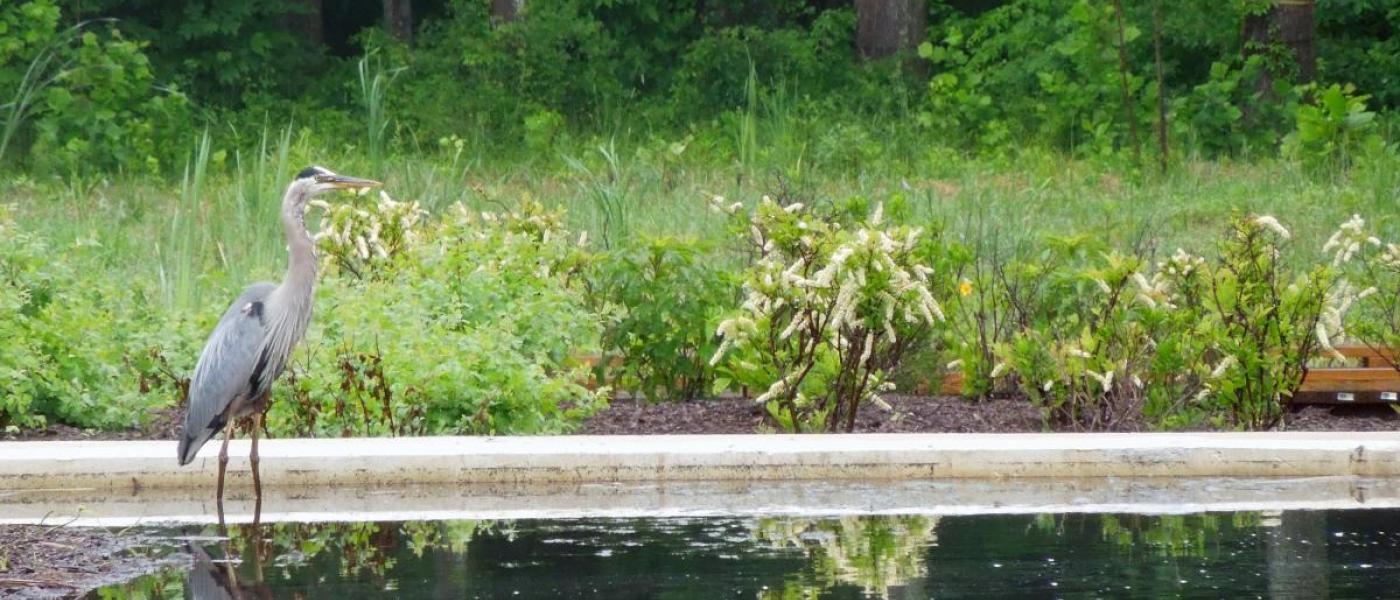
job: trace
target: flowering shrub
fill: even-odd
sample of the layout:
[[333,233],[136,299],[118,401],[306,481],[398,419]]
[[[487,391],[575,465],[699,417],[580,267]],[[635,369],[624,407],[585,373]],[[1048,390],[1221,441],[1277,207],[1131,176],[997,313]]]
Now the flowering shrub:
[[1342,331],[1342,319],[1359,293],[1323,265],[1291,278],[1282,266],[1283,250],[1291,234],[1273,217],[1234,218],[1213,262],[1179,249],[1146,276],[1142,258],[1092,251],[1082,238],[1054,241],[1052,259],[1037,266],[1015,266],[999,280],[1006,283],[1014,314],[1024,315],[1025,327],[996,349],[997,364],[990,375],[1013,381],[1024,395],[1045,409],[1047,422],[1082,429],[1119,428],[1140,418],[1149,427],[1194,426],[1207,419],[1214,425],[1265,429],[1281,422],[1284,403],[1300,386],[1308,360]]
[[[1319,330],[1324,348],[1331,348],[1329,337],[1341,335],[1355,338],[1373,348],[1400,348],[1400,245],[1384,242],[1373,234],[1358,214],[1339,227],[1323,248],[1333,256],[1333,264],[1345,277],[1337,292],[1332,295]],[[1400,364],[1392,361],[1390,365],[1400,370]]]
[[877,394],[892,388],[887,376],[909,350],[928,343],[944,318],[940,303],[934,296],[930,264],[939,252],[920,229],[884,224],[880,207],[847,229],[834,219],[816,215],[801,204],[783,206],[765,197],[750,215],[716,197],[714,208],[733,214],[757,260],[743,274],[744,301],[738,311],[720,323],[717,332],[723,341],[710,362],[720,366],[719,386],[734,382],[762,391],[756,399],[785,431],[852,430],[857,409],[865,401],[882,402]]
[[590,391],[578,383],[586,380],[586,368],[573,362],[575,355],[598,352],[599,318],[589,310],[575,275],[587,257],[562,224],[562,214],[527,201],[519,212],[474,214],[460,206],[436,225],[423,228],[419,241],[404,247],[395,267],[371,278],[355,280],[352,275],[328,277],[318,290],[317,325],[289,371],[288,383],[273,390],[293,397],[272,404],[268,423],[273,432],[313,435],[556,433],[563,430],[605,404],[606,390]]
[[362,207],[349,203],[330,203],[323,200],[312,200],[309,204],[325,212],[319,231],[313,236],[319,253],[328,271],[346,274],[358,279],[383,275],[383,268],[417,241],[417,227],[426,214],[416,202],[396,202],[385,191],[379,191],[377,202]]
[[[1033,324],[1012,335],[1010,341],[996,345],[997,363],[990,376],[1010,375],[1021,392],[1044,410],[1047,422],[1078,429],[1105,429],[1131,426],[1142,416],[1150,395],[1181,394],[1180,389],[1156,376],[1156,360],[1169,358],[1172,352],[1158,352],[1156,341],[1174,324],[1166,311],[1141,292],[1141,258],[1094,250],[1084,237],[1055,242],[1054,258],[1047,262],[1049,269],[1035,274],[1038,281],[1021,289],[1039,289],[1034,306],[1015,293],[1017,312],[1028,316]],[[1024,272],[1033,268],[1022,264],[1014,268]]]
[[1290,278],[1282,265],[1283,249],[1292,235],[1275,218],[1268,216],[1234,219],[1226,236],[1219,243],[1219,254],[1195,308],[1206,323],[1219,361],[1212,370],[1212,380],[1197,401],[1208,413],[1240,428],[1268,428],[1282,422],[1284,402],[1300,387],[1307,363],[1326,336],[1320,335],[1324,312],[1338,287],[1331,269],[1321,265]]

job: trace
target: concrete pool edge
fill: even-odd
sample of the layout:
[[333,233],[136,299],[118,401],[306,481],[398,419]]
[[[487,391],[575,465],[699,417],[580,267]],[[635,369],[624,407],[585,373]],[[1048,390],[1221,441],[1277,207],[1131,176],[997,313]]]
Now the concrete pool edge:
[[[1259,432],[1255,433],[727,435],[626,436],[552,436],[299,439],[264,440],[260,445],[262,482],[269,487],[347,485],[374,486],[457,483],[579,483],[632,481],[789,480],[1095,477],[1400,477],[1400,432]],[[131,492],[149,488],[212,488],[217,467],[217,443],[208,444],[189,467],[175,464],[175,441],[79,441],[75,442],[0,442],[0,491],[82,489]],[[247,440],[237,440],[230,445],[229,479],[233,487],[250,485]]]
[[[447,485],[284,487],[264,491],[262,522],[315,522],[614,518],[787,517],[834,517],[880,515],[942,515],[1081,513],[1174,514],[1216,512],[1400,508],[1400,478],[1366,478],[1344,476],[1304,478],[1109,478],[959,479],[895,481],[858,480],[816,481],[693,481],[562,484],[465,484]],[[126,494],[89,490],[0,492],[0,526],[22,524],[121,527],[144,525],[217,523],[218,516],[211,489],[148,489]],[[230,523],[251,523],[255,504],[250,489],[229,489],[225,515]]]

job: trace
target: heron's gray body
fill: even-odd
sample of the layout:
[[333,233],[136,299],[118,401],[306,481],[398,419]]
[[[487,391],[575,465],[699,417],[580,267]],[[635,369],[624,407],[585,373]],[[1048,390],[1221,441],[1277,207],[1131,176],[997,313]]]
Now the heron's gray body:
[[304,334],[310,319],[310,297],[291,302],[279,301],[284,291],[272,283],[263,282],[250,285],[225,312],[204,347],[189,386],[189,403],[179,448],[180,464],[190,463],[201,446],[225,427],[226,423],[265,408],[258,403],[283,371],[293,348]]
[[268,391],[285,368],[295,346],[303,337],[311,318],[316,272],[314,244],[305,227],[304,212],[309,197],[324,191],[349,187],[369,187],[379,183],[340,176],[320,167],[311,167],[301,172],[289,187],[282,203],[281,218],[290,258],[286,276],[280,286],[265,282],[251,285],[228,308],[206,342],[191,379],[183,430],[178,449],[178,458],[181,465],[191,462],[201,447],[230,422],[246,415],[265,410]]

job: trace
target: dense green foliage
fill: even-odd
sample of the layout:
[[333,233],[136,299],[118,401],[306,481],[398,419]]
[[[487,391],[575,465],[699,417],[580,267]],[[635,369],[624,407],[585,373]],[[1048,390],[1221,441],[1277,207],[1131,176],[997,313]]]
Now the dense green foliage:
[[[1400,177],[1393,136],[1400,11],[1376,0],[1320,0],[1317,5],[1318,78],[1304,83],[1286,47],[1242,38],[1241,24],[1268,3],[1188,1],[1165,9],[1158,29],[1151,2],[1125,2],[1122,28],[1111,3],[1082,0],[930,1],[927,40],[901,58],[866,62],[855,55],[856,15],[851,4],[816,0],[675,2],[601,0],[529,1],[519,20],[499,20],[485,0],[418,1],[413,41],[399,41],[378,27],[378,1],[322,2],[323,42],[305,35],[300,3],[23,0],[0,5],[0,200],[9,204],[0,233],[0,426],[129,427],[179,402],[181,388],[215,315],[250,280],[275,278],[285,256],[274,209],[289,176],[307,163],[385,180],[390,194],[412,200],[327,198],[317,206],[323,274],[313,329],[294,359],[268,423],[273,432],[317,435],[562,432],[602,405],[612,388],[657,400],[752,392],[778,429],[839,430],[896,382],[925,386],[950,364],[964,372],[968,398],[1010,393],[1037,403],[1058,428],[1271,427],[1308,361],[1324,355],[1332,339],[1398,344],[1395,196]],[[1331,226],[1355,213],[1377,216],[1366,234],[1342,232],[1356,259],[1316,254]],[[1166,170],[1156,174],[1158,107],[1166,107]],[[1288,240],[1253,215],[1273,215],[1294,227]],[[743,198],[712,213],[703,198]]]
[[[592,271],[591,284],[594,294],[606,304],[599,310],[610,321],[603,335],[603,371],[611,371],[612,382],[620,389],[639,390],[650,400],[678,399],[693,400],[710,393],[714,373],[707,363],[719,345],[712,334],[711,322],[733,303],[737,290],[730,274],[712,261],[704,246],[692,239],[652,238],[606,253]],[[613,359],[620,361],[615,368],[611,368]]]
[[[123,428],[141,425],[150,408],[168,403],[182,373],[192,365],[193,339],[199,334],[187,321],[162,315],[149,300],[151,289],[101,278],[84,281],[77,256],[96,251],[96,247],[76,248],[59,256],[34,234],[20,229],[0,206],[0,390],[0,427],[33,427],[52,422],[103,428]],[[173,365],[167,362],[166,355],[177,362]]]
[[[1315,8],[1319,88],[1304,88],[1286,47],[1244,38],[1240,23],[1270,6],[1262,1],[1173,3],[1157,24],[1151,2],[1125,2],[1121,29],[1112,4],[1087,0],[1008,0],[985,2],[928,2],[928,29],[918,68],[859,60],[854,52],[856,15],[851,5],[820,0],[680,2],[528,1],[518,20],[502,21],[486,0],[415,1],[414,40],[405,44],[377,28],[378,0],[323,2],[320,14],[306,14],[309,5],[265,0],[90,2],[64,5],[54,0],[25,0],[0,7],[0,90],[20,90],[3,100],[5,125],[21,152],[0,153],[0,159],[45,173],[178,172],[182,157],[171,151],[203,125],[243,130],[272,118],[318,123],[321,143],[366,145],[369,151],[420,151],[453,134],[480,150],[550,156],[548,141],[562,135],[680,137],[709,126],[731,139],[703,142],[744,145],[746,115],[760,103],[813,120],[833,121],[837,128],[807,131],[810,152],[859,163],[865,136],[859,116],[905,122],[905,134],[988,151],[1031,142],[1094,156],[1151,148],[1158,98],[1164,99],[1171,150],[1206,155],[1270,152],[1293,126],[1297,105],[1335,85],[1355,84],[1357,107],[1389,111],[1400,99],[1400,85],[1392,75],[1400,56],[1394,34],[1400,11],[1379,0],[1320,0]],[[361,58],[374,55],[372,75],[393,73],[371,90]],[[369,140],[351,122],[369,120]],[[1319,120],[1301,115],[1297,126],[1305,130]],[[1155,56],[1161,33],[1161,86]]]
[[[1286,400],[1299,388],[1305,368],[1319,344],[1329,343],[1331,332],[1321,336],[1318,327],[1328,309],[1340,316],[1350,299],[1330,269],[1321,265],[1292,273],[1282,267],[1284,245],[1291,234],[1271,217],[1236,218],[1221,238],[1213,261],[1179,250],[1150,270],[1146,258],[1104,250],[1087,237],[1053,241],[1039,261],[987,267],[1000,273],[990,281],[1000,302],[987,306],[987,295],[970,297],[976,307],[970,313],[986,315],[999,308],[1012,313],[998,318],[1022,321],[1021,331],[1010,331],[987,352],[978,337],[965,341],[972,346],[963,356],[993,355],[999,362],[985,377],[1013,380],[1021,393],[1044,408],[1047,420],[1062,426],[1089,429],[1120,428],[1139,421],[1153,427],[1193,426],[1205,422],[1215,426],[1266,428],[1279,423]],[[975,381],[971,391],[990,389],[986,381]]]
[[321,336],[310,341],[304,360],[291,367],[291,384],[281,388],[287,397],[276,403],[268,418],[271,431],[309,435],[397,435],[435,433],[557,433],[605,403],[601,395],[585,389],[577,354],[597,351],[598,322],[587,308],[577,280],[582,252],[561,225],[558,214],[529,203],[517,214],[453,215],[392,256],[382,249],[378,223],[407,220],[409,214],[391,201],[382,200],[374,205],[347,209],[365,213],[370,221],[363,228],[345,227],[343,220],[327,219],[323,233],[341,226],[340,237],[364,259],[379,255],[383,260],[351,268],[328,252],[339,273],[321,287],[318,308]]

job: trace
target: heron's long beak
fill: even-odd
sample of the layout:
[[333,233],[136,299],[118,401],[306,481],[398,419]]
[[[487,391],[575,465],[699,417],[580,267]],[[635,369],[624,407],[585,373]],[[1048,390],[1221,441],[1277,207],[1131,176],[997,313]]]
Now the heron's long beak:
[[327,183],[339,189],[357,189],[378,187],[382,185],[379,181],[351,177],[339,175],[320,176],[318,180],[323,183]]

